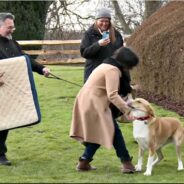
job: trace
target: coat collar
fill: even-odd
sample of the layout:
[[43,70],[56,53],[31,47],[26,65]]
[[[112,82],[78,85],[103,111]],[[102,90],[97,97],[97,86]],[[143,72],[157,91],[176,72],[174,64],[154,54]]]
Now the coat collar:
[[98,29],[95,28],[95,24],[92,25],[92,27],[91,25],[87,31],[89,34],[93,34],[96,35],[101,36],[101,34]]
[[9,41],[9,39],[0,35],[0,40],[5,42]]

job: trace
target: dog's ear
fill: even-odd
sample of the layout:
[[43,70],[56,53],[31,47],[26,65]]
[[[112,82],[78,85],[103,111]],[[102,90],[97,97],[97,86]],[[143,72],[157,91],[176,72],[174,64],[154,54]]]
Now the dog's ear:
[[155,117],[155,113],[153,107],[150,105],[148,105],[148,112],[150,116]]

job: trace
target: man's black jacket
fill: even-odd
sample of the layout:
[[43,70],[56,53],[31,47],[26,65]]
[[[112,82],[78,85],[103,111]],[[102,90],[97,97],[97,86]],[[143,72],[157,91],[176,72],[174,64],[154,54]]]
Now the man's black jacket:
[[[25,55],[25,54],[22,50],[20,46],[16,41],[7,39],[7,38],[0,36],[0,60],[3,59]],[[39,74],[43,74],[42,70],[44,67],[44,66],[38,63],[30,58],[31,66],[32,66],[32,70],[39,73]]]

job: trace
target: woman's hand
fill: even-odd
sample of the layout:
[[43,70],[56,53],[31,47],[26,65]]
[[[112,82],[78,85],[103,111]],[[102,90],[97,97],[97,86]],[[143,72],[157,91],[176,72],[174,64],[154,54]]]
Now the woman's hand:
[[132,116],[131,109],[128,105],[128,101],[126,104],[126,108],[124,114],[125,118],[129,121],[133,121],[136,119]]
[[129,115],[127,116],[125,115],[128,121],[134,121],[135,119],[133,116]]
[[132,90],[136,90],[134,91],[139,90],[141,89],[141,85],[139,84],[135,84],[131,85]]
[[102,39],[98,41],[99,45],[101,46],[105,46],[109,44],[110,43],[110,39],[108,38],[106,39]]

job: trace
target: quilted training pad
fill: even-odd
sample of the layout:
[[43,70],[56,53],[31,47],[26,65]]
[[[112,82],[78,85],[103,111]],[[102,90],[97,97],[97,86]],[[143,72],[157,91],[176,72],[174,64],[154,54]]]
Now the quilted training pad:
[[13,58],[0,60],[0,72],[1,76],[0,81],[3,81],[4,84],[0,86],[0,130],[6,130],[26,126],[38,123],[41,119],[41,116],[38,102],[37,95],[34,83],[32,71],[28,56],[21,56],[19,57],[15,57]]

